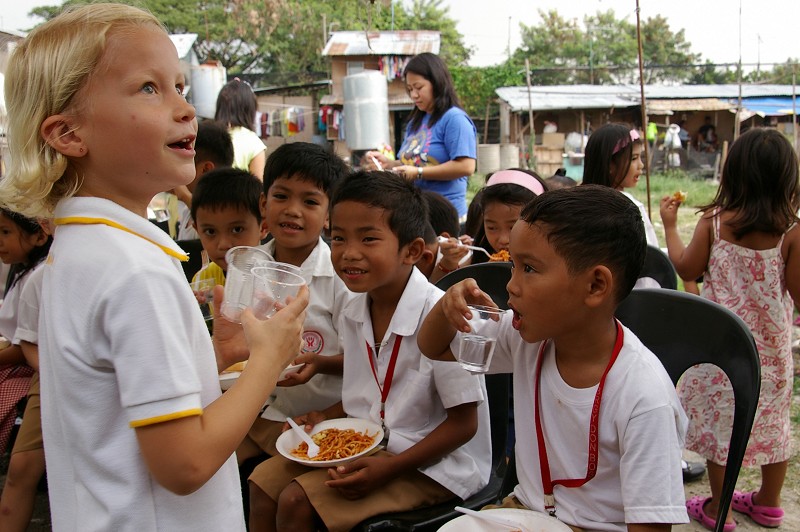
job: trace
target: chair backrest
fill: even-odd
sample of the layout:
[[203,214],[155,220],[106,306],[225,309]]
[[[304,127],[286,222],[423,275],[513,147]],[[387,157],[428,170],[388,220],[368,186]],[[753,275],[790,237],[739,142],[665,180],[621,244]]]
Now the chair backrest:
[[[722,306],[703,298],[687,293],[663,289],[636,289],[618,307],[616,315],[661,361],[674,383],[691,366],[702,363],[714,364],[724,372],[730,381],[735,401],[732,433],[719,508],[728,508],[731,500],[754,420],[760,391],[760,364],[756,344],[748,327],[738,316]],[[725,520],[725,512],[719,512],[715,531],[722,532]]]
[[188,254],[189,258],[188,260],[181,263],[187,280],[191,282],[192,277],[202,268],[202,254],[203,248],[200,239],[195,239],[193,240],[179,240],[175,243]]
[[508,295],[506,287],[511,278],[511,262],[487,262],[465,266],[447,274],[436,282],[436,286],[444,290],[467,278],[474,278],[480,288],[489,295],[498,307],[504,310],[508,310]]
[[653,279],[661,288],[664,288],[676,290],[678,286],[677,279],[677,274],[674,266],[667,255],[657,247],[648,245],[646,251],[645,259],[643,267],[639,277],[642,278],[648,277]]

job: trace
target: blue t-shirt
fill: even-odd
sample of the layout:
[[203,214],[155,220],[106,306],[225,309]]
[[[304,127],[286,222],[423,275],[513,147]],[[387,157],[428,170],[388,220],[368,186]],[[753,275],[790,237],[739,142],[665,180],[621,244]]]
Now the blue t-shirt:
[[[410,132],[410,123],[406,130],[406,135],[398,154],[403,164],[421,167],[437,165],[460,157],[477,158],[477,133],[474,123],[461,108],[451,107],[432,128],[428,126],[430,115],[426,114],[417,132]],[[438,192],[448,199],[457,209],[459,216],[463,216],[467,213],[466,195],[468,175],[451,180],[445,181],[422,179],[415,181],[421,189]]]

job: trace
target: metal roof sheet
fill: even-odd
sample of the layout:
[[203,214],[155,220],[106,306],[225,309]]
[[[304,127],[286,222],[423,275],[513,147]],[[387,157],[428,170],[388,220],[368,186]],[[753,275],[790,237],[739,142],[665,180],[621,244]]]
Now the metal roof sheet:
[[402,31],[371,32],[359,31],[341,31],[332,33],[322,52],[322,56],[384,55],[405,55],[410,56],[424,52],[439,53],[440,47],[440,35],[439,31],[415,30]]
[[[620,108],[640,105],[640,88],[635,85],[558,85],[531,87],[531,106],[534,111],[566,109]],[[678,86],[646,85],[645,92],[649,109],[654,109],[655,101],[671,101],[673,106],[670,110],[722,110],[730,108],[729,100],[738,98],[740,85],[734,84],[726,85],[682,85]],[[528,107],[528,92],[526,86],[502,87],[495,90],[499,98],[507,103],[513,112],[527,111]],[[743,98],[778,96],[791,96],[793,89],[791,85],[742,85],[741,89]],[[715,103],[711,100],[724,100]]]
[[191,49],[199,34],[191,33],[187,33],[185,34],[170,34],[169,36],[176,48],[179,58],[183,59],[188,55]]

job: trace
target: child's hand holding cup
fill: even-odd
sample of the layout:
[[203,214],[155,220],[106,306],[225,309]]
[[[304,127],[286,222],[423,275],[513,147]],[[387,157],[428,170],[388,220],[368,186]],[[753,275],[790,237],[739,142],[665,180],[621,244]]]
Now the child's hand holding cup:
[[258,319],[264,320],[269,318],[286,305],[288,300],[296,297],[300,288],[306,284],[299,267],[279,262],[272,262],[252,268],[253,282],[252,303],[251,307],[254,314]]
[[467,307],[471,316],[468,320],[470,332],[459,332],[460,344],[457,359],[463,368],[473,373],[484,373],[488,371],[496,343],[501,317],[504,311],[499,308],[473,304]]
[[272,257],[265,251],[257,247],[239,246],[228,250],[225,257],[227,265],[226,278],[224,290],[224,298],[220,311],[221,315],[230,321],[236,323],[241,323],[241,314],[244,309],[251,306],[253,298],[254,278],[252,271],[255,267],[263,266],[273,261]]

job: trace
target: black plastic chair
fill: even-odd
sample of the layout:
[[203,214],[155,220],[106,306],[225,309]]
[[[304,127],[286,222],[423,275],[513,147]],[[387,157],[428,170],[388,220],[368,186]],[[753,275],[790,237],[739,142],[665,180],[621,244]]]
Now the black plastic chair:
[[188,261],[181,262],[185,275],[188,281],[191,282],[192,278],[202,267],[202,254],[203,248],[200,239],[196,239],[192,240],[179,240],[175,243],[189,255]]
[[499,308],[508,310],[508,295],[506,287],[511,278],[511,262],[486,262],[463,267],[449,273],[436,282],[436,286],[444,290],[467,278],[474,278],[481,289],[488,294]]
[[645,261],[639,277],[642,278],[648,277],[653,279],[661,288],[677,290],[678,286],[677,278],[677,274],[674,266],[667,255],[657,247],[648,245],[646,250]]
[[[616,315],[661,361],[675,384],[686,370],[695,364],[710,363],[720,368],[730,380],[735,400],[732,434],[719,508],[729,508],[754,420],[760,391],[761,372],[757,348],[749,328],[738,316],[722,306],[693,294],[663,289],[640,289],[633,291],[618,307]],[[717,517],[716,532],[722,532],[726,516],[723,511]]]
[[[729,508],[754,420],[759,396],[761,374],[758,352],[750,330],[740,318],[726,308],[699,296],[668,289],[636,289],[618,307],[616,315],[660,360],[675,384],[687,369],[697,364],[710,363],[720,368],[730,380],[735,400],[733,425],[719,508]],[[514,457],[512,455],[501,492],[503,496],[511,492],[517,483]],[[727,514],[719,512],[715,528],[716,532],[722,532]]]
[[440,504],[404,512],[382,514],[364,521],[351,530],[362,532],[369,532],[389,530],[394,531],[410,531],[419,532],[436,531],[447,522],[461,515],[453,509],[457,505],[473,509],[479,509],[485,505],[494,503],[500,491],[507,468],[507,463],[505,450],[508,425],[509,374],[486,375],[486,383],[490,414],[492,453],[492,471],[487,486],[466,500],[456,499]]

